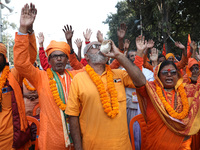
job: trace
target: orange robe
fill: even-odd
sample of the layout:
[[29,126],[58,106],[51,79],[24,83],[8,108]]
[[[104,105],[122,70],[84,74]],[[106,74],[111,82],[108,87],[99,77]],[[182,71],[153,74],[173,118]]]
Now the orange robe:
[[[63,129],[60,111],[59,107],[56,104],[49,86],[49,78],[46,72],[42,70],[40,70],[36,68],[30,63],[28,55],[29,44],[29,35],[18,35],[17,32],[15,36],[14,55],[14,60],[16,68],[36,89],[38,93],[39,97],[40,109],[40,126],[39,145],[39,149],[42,150],[65,150],[69,149],[65,147],[65,143],[64,138]],[[70,72],[73,76],[74,75],[79,72],[77,71],[72,71]],[[66,73],[66,77],[70,80],[70,76]],[[68,87],[70,83],[66,83]]]
[[[126,71],[118,69],[113,69],[113,79],[116,79],[115,86],[118,93],[119,113],[116,117],[112,119],[108,117],[104,110],[101,102],[99,93],[96,86],[91,79],[86,71],[78,74],[73,78],[70,88],[69,98],[67,103],[67,107],[65,113],[72,116],[79,116],[80,115],[79,119],[81,131],[83,149],[88,150],[131,150],[131,146],[129,137],[128,132],[127,120],[126,109],[126,100],[125,87],[134,87],[132,81],[128,75]],[[107,87],[106,72],[105,70],[99,77],[100,77],[105,87],[106,91],[108,91]],[[83,110],[80,113],[80,108]]]
[[[0,149],[5,150],[14,150],[14,148],[12,148],[13,142],[13,118],[12,114],[11,97],[11,92],[7,92],[7,93],[2,94],[2,112],[0,112]],[[21,90],[22,80],[23,79],[19,74],[15,68],[13,68],[9,74],[8,78],[9,84],[12,88],[14,91],[18,108],[20,120],[21,127],[21,131],[23,131],[27,129],[27,121],[25,113],[25,109],[22,92]],[[36,59],[36,45],[35,38],[34,34],[33,34],[29,36],[29,40],[32,42],[29,46],[29,55],[31,56],[30,59],[31,63],[34,63]],[[28,143],[24,146],[27,147],[29,146],[29,143]]]

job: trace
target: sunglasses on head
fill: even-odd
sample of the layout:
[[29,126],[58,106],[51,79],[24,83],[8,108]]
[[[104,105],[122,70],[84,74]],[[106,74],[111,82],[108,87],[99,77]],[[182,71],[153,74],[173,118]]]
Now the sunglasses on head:
[[169,73],[173,76],[177,74],[177,71],[176,70],[172,70],[168,69],[169,70],[165,70],[161,71],[162,75],[167,76]]
[[91,45],[88,49],[88,50],[91,49],[100,49],[100,46],[102,45],[98,44],[95,44]]

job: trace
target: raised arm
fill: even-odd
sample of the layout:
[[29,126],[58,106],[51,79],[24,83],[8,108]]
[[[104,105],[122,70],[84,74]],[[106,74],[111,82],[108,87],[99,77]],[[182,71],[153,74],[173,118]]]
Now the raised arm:
[[67,25],[63,27],[65,28],[63,29],[62,29],[65,35],[65,37],[67,41],[67,42],[70,46],[70,49],[73,50],[72,43],[72,39],[74,31],[72,30],[72,26],[70,25],[71,26]]
[[119,26],[121,27],[117,29],[117,33],[118,39],[119,49],[122,50],[124,46],[123,45],[123,40],[125,36],[127,28],[126,24],[124,23],[123,23]]
[[97,38],[98,42],[102,43],[104,39],[103,38],[103,33],[100,32],[102,31],[98,30],[97,34]]
[[83,35],[85,39],[85,43],[87,44],[90,43],[90,40],[92,33],[91,29],[86,29],[86,32],[83,32]]
[[191,57],[194,58],[196,57],[196,53],[197,45],[193,40],[190,44],[192,54]]
[[44,50],[43,44],[44,40],[44,36],[42,32],[39,32],[38,37],[37,35],[39,46],[39,57],[42,68],[46,71],[48,68],[51,68],[51,66],[48,62],[48,60]]
[[104,54],[105,56],[110,57],[117,59],[118,62],[125,68],[132,80],[134,85],[137,87],[141,87],[141,86],[145,85],[146,81],[145,77],[139,68],[134,64],[126,57],[123,55],[115,45],[113,41],[112,42],[112,48],[110,53],[106,54]]
[[151,48],[150,60],[152,61],[152,66],[154,67],[158,65],[158,61],[157,63],[158,57],[158,50],[155,48]]
[[176,64],[176,65],[179,70],[184,68],[188,61],[187,54],[187,52],[184,45],[180,42],[175,42],[175,46],[176,46],[182,50],[182,56],[181,60],[177,63]]
[[146,68],[152,71],[153,73],[153,66],[147,62],[148,56],[147,57],[149,49],[153,48],[154,44],[154,41],[152,40],[148,40],[147,44],[147,48],[144,50],[143,63],[144,68]]
[[[39,70],[37,69],[31,64],[30,59],[29,50],[30,46],[29,42],[29,37],[28,30],[30,26],[32,26],[35,19],[36,13],[37,15],[37,11],[34,4],[30,4],[30,8],[28,4],[27,4],[22,8],[20,19],[20,25],[19,32],[21,33],[16,33],[15,38],[14,53],[14,62],[16,70],[24,77],[27,78],[34,87],[37,87],[38,81],[38,76]],[[18,35],[21,34],[23,35]]]
[[127,56],[128,48],[129,50],[130,41],[127,39],[125,39],[124,46],[124,55]]
[[78,58],[80,62],[81,60],[81,52],[82,44],[82,40],[79,38],[78,37],[75,41],[76,46],[77,44],[78,52]]

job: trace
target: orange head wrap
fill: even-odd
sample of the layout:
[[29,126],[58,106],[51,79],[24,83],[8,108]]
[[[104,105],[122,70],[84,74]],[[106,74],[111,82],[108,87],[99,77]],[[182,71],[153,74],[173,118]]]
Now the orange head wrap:
[[48,46],[46,50],[47,56],[49,56],[52,52],[57,51],[61,51],[65,53],[68,57],[69,59],[70,50],[70,46],[65,42],[59,42],[52,40]]
[[190,69],[193,65],[197,64],[198,66],[198,64],[197,60],[193,58],[189,58],[188,63],[188,68]]
[[166,57],[166,61],[171,55],[175,60],[175,57],[173,53],[168,53],[167,55],[166,53],[165,59]]
[[8,57],[5,55],[7,55],[7,51],[6,46],[2,43],[0,43],[0,53],[4,55],[5,59],[6,58]]

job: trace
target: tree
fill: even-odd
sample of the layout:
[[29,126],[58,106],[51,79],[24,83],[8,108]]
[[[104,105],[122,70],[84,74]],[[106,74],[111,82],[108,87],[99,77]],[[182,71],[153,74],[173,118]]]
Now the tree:
[[125,38],[129,39],[131,41],[130,47],[134,49],[135,49],[135,42],[132,41],[134,40],[137,34],[138,36],[139,34],[139,30],[137,30],[137,26],[138,25],[134,24],[135,19],[136,21],[135,15],[135,11],[130,9],[129,9],[128,5],[126,1],[121,1],[120,3],[119,1],[115,7],[117,8],[117,12],[118,13],[114,14],[111,13],[106,20],[106,21],[102,22],[109,25],[109,32],[107,33],[109,38],[110,39],[111,39],[118,45],[117,29],[120,25],[121,23],[125,22],[128,28],[127,29]]
[[[143,25],[142,29],[146,39],[154,39],[157,48],[162,49],[164,42],[168,53],[169,52],[172,52],[180,54],[180,52],[174,45],[173,41],[169,38],[169,34],[175,41],[181,41],[185,46],[187,41],[187,35],[191,33],[191,38],[196,41],[199,41],[199,27],[200,21],[199,19],[200,15],[199,13],[200,1],[196,0],[191,1],[185,0],[127,0],[125,1],[119,2],[116,6],[117,10],[116,14],[111,14],[105,22],[109,24],[109,28],[114,22],[110,19],[114,19],[118,21],[117,23],[124,22],[129,24],[129,17],[128,20],[124,19],[128,17],[122,15],[119,10],[127,9],[127,13],[123,15],[132,16],[132,25],[128,25],[128,30],[133,32],[127,32],[129,39],[132,43],[136,40],[134,37],[138,36],[138,31],[134,23],[134,19],[139,19],[141,13]],[[118,20],[115,18],[122,18],[122,20]],[[110,33],[114,33],[111,30]],[[108,34],[112,38],[113,35],[111,36]],[[128,34],[133,34],[131,35]]]

